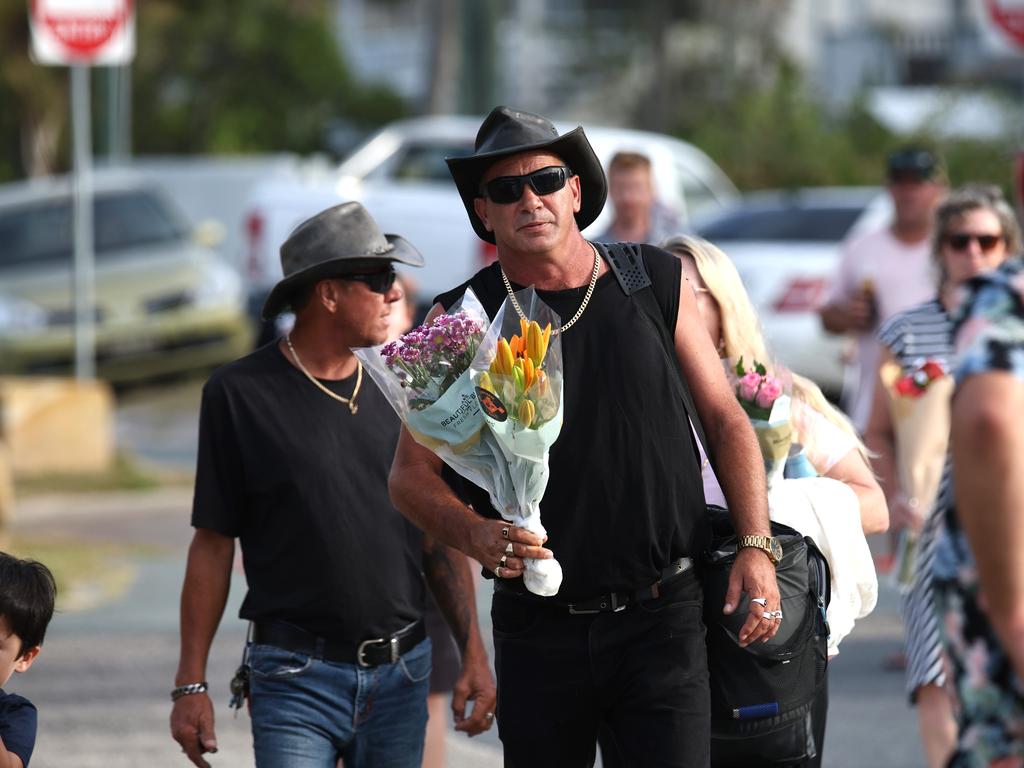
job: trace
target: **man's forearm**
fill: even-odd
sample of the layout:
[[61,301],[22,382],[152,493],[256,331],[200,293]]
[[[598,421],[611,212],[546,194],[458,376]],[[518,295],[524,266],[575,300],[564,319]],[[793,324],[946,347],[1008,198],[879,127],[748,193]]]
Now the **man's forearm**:
[[977,563],[980,586],[986,605],[986,612],[1018,671],[1024,672],[1024,648],[1016,635],[1024,625],[1024,571],[1019,554],[1024,548],[1024,479],[1020,464],[1024,459],[1024,438],[1017,423],[1024,404],[1024,387],[1007,374],[983,374],[968,378],[954,399],[951,443],[953,452],[954,480],[957,513]]
[[427,583],[454,636],[460,651],[464,654],[480,640],[477,616],[473,567],[470,560],[460,552],[427,535],[424,544],[423,564]]
[[208,654],[227,601],[234,553],[234,540],[199,528],[190,547],[180,606],[180,657],[174,684],[183,685],[205,680]]
[[737,406],[738,418],[734,415],[727,416],[718,424],[705,425],[708,429],[708,437],[715,460],[715,471],[728,504],[734,527],[739,535],[771,535],[766,493],[767,483],[763,459],[750,422]]
[[389,478],[389,491],[392,502],[399,511],[419,528],[438,540],[468,554],[473,528],[480,520],[480,516],[461,501],[440,475],[440,460],[431,454],[427,456],[424,449],[417,445],[403,428]]

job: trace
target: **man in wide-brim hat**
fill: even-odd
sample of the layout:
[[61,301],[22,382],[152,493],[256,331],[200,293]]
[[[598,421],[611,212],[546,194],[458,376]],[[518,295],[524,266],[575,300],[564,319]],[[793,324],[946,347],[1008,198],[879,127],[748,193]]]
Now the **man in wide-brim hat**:
[[[181,654],[172,700],[171,732],[193,764],[205,765],[202,754],[216,750],[212,702],[207,694],[206,658],[229,591],[236,537],[240,540],[248,592],[239,614],[252,624],[246,664],[252,673],[239,678],[240,692],[248,681],[256,765],[334,766],[341,757],[346,766],[421,766],[432,651],[424,630],[424,578],[446,612],[462,651],[463,668],[452,699],[458,728],[472,735],[490,727],[494,709],[494,684],[476,622],[472,569],[464,555],[422,535],[391,506],[386,481],[400,427],[395,413],[354,356],[350,347],[381,344],[388,336],[390,306],[399,296],[392,264],[422,265],[420,253],[401,237],[382,233],[364,207],[354,202],[329,208],[298,226],[281,248],[283,277],[268,297],[265,312],[269,317],[289,305],[297,315],[293,332],[218,370],[204,387],[192,523],[195,528],[182,594]],[[466,699],[476,700],[471,715],[465,712]]]
[[[446,310],[471,286],[492,318],[512,292],[529,285],[561,319],[560,335],[564,366],[564,425],[549,457],[550,480],[540,506],[547,540],[504,522],[482,490],[465,482],[463,503],[443,481],[441,461],[403,431],[391,476],[392,497],[400,510],[428,532],[471,555],[496,582],[492,609],[499,699],[498,716],[506,766],[591,765],[599,731],[607,765],[707,766],[710,722],[700,584],[692,567],[706,540],[706,511],[690,416],[702,421],[741,541],[724,610],[736,611],[742,589],[754,598],[739,637],[743,645],[774,636],[781,615],[773,565],[763,463],[750,424],[732,392],[677,259],[649,245],[611,251],[587,241],[580,232],[599,214],[607,195],[603,171],[581,127],[560,136],[548,119],[499,106],[485,119],[477,135],[474,155],[447,160],[475,232],[497,246],[498,260],[459,287],[438,297],[433,314]],[[563,567],[563,583],[555,597],[537,598],[523,587],[524,558],[550,558],[553,552]],[[692,391],[695,411],[687,410],[688,391]]]

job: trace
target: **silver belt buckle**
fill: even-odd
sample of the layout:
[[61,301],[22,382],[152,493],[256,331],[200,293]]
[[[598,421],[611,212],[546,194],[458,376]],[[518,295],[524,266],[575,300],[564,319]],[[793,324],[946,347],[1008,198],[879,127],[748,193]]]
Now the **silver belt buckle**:
[[[385,642],[386,638],[375,638],[362,641],[357,648],[357,664],[362,667],[368,668],[372,665],[367,662],[364,657],[367,646],[379,643]],[[394,650],[397,645],[397,641],[392,637],[393,646],[392,647],[392,655],[394,655]]]

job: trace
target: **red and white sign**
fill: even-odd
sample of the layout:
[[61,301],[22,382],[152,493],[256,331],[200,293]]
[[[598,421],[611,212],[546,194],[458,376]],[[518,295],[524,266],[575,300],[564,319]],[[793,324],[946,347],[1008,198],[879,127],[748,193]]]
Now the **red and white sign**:
[[33,58],[40,64],[69,65],[73,64],[106,65],[125,64],[133,59],[135,47],[135,0],[29,0],[30,22]]
[[984,0],[985,7],[990,19],[1003,35],[1019,47],[1024,47],[1024,3],[1020,0]]

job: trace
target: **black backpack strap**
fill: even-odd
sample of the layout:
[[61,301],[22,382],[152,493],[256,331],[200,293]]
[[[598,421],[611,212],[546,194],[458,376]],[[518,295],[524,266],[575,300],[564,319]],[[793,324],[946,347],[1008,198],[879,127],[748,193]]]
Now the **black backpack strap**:
[[616,243],[596,243],[597,247],[604,251],[605,258],[616,277],[622,290],[629,296],[642,289],[652,285],[651,281],[643,262],[640,244],[632,243],[618,242]]
[[[622,290],[627,296],[636,298],[662,331],[660,335],[667,354],[676,362],[676,353],[671,331],[653,293],[653,284],[644,262],[641,246],[635,243],[619,243],[594,243],[611,268]],[[684,407],[693,425],[702,446],[709,457],[711,456],[707,440],[687,382],[681,371],[679,371]],[[643,293],[637,293],[645,288],[651,289]],[[698,452],[698,464],[701,459]]]

